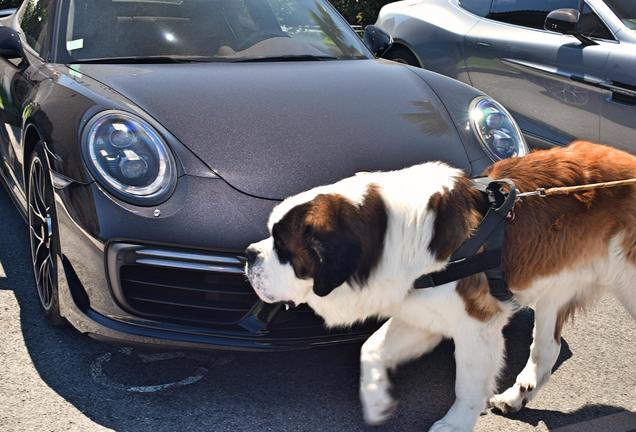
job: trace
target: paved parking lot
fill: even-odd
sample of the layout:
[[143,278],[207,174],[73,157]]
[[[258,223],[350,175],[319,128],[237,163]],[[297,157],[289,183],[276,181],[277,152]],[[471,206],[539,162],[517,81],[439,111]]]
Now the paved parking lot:
[[[399,369],[395,375],[394,391],[400,402],[396,417],[383,427],[374,430],[363,426],[357,397],[358,371],[358,346],[278,354],[226,353],[145,352],[135,348],[110,346],[92,340],[69,328],[54,329],[39,314],[30,268],[26,229],[4,191],[0,190],[0,431],[88,431],[99,430],[138,431],[424,431],[452,404],[454,371],[452,342],[444,343],[430,355]],[[489,413],[480,418],[477,431],[500,431],[621,432],[636,431],[636,324],[614,300],[604,297],[598,304],[565,329],[561,356],[552,380],[540,395],[521,414],[508,418]],[[531,311],[522,311],[506,330],[508,345],[508,361],[501,382],[508,386],[525,363],[531,336]]]

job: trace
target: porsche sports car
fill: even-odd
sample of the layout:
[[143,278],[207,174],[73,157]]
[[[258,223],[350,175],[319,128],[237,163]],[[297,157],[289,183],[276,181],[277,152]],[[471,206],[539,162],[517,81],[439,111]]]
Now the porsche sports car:
[[328,331],[308,308],[285,309],[260,303],[243,275],[243,248],[266,235],[266,220],[273,206],[288,195],[362,171],[395,169],[429,160],[443,160],[476,175],[494,160],[526,154],[526,145],[514,120],[500,104],[473,88],[434,73],[373,57],[390,47],[389,35],[372,26],[365,31],[365,44],[326,0],[28,0],[13,14],[0,20],[0,139],[0,176],[29,226],[35,282],[43,312],[55,325],[66,322],[92,337],[113,342],[195,348],[274,350],[301,348],[359,340],[369,334],[366,326]]
[[463,81],[487,93],[501,102],[515,117],[530,147],[544,147],[567,144],[575,137],[609,144],[636,154],[636,2],[631,0],[417,0],[392,3],[382,9],[376,24],[393,36],[395,42],[385,57],[420,66]]

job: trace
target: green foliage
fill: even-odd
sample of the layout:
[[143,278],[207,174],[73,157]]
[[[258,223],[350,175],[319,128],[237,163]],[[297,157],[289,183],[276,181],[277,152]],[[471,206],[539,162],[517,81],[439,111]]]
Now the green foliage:
[[364,26],[375,23],[379,12],[382,6],[396,0],[329,0],[340,12],[347,20],[351,25],[360,25]]
[[[340,12],[347,20],[350,24],[357,25],[365,25],[372,24],[376,21],[379,10],[384,5],[395,0],[329,0]],[[0,9],[18,7],[22,2],[22,0],[0,0]]]

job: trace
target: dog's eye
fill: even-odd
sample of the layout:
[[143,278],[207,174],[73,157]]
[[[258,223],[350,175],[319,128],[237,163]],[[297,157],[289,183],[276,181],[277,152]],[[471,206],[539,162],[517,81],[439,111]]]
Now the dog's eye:
[[285,248],[281,246],[279,242],[275,242],[275,247],[276,253],[281,264],[286,264],[290,262],[291,258],[291,254]]
[[318,263],[322,264],[323,263],[323,259],[321,251],[319,247],[315,245],[311,245],[313,246],[309,249],[309,252],[313,259],[317,260],[319,262]]
[[290,254],[287,252],[283,250],[278,250],[277,253],[279,260],[281,263],[282,264],[286,264],[290,262],[291,258]]
[[300,267],[297,272],[297,276],[302,279],[307,277],[309,273],[307,269],[304,267]]

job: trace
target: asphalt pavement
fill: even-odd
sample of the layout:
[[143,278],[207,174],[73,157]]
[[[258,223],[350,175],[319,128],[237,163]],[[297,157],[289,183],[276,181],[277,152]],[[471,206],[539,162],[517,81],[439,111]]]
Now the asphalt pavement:
[[[226,431],[424,431],[449,408],[454,398],[453,343],[444,341],[433,353],[398,369],[394,376],[394,394],[400,402],[396,416],[381,428],[364,427],[358,400],[358,346],[352,346],[285,353],[243,353],[221,352],[192,353],[169,350],[159,352],[107,345],[93,340],[70,328],[52,328],[39,313],[29,258],[27,230],[6,193],[0,189],[0,431]],[[603,297],[597,304],[565,328],[563,348],[552,379],[535,400],[517,415],[506,417],[489,412],[479,419],[476,431],[636,432],[636,324],[615,300]],[[506,329],[508,359],[501,380],[501,389],[511,384],[527,358],[532,330],[532,311],[520,311]]]

